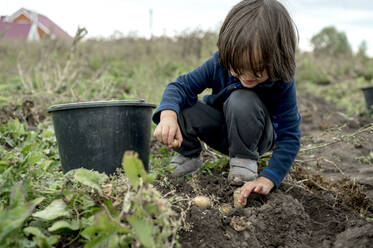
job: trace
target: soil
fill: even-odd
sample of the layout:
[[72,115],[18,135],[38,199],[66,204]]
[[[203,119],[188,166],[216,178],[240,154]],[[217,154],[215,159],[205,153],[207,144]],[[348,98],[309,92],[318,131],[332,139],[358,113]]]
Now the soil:
[[[246,206],[239,208],[233,208],[233,193],[235,189],[227,183],[229,164],[210,170],[202,170],[192,176],[177,179],[168,175],[155,181],[155,186],[170,199],[182,222],[182,227],[179,232],[179,241],[182,247],[316,247],[324,248],[339,247],[373,247],[373,159],[368,159],[373,150],[373,131],[370,124],[373,120],[365,116],[349,117],[341,110],[319,98],[300,91],[299,107],[303,120],[301,127],[302,131],[302,149],[310,149],[299,153],[289,174],[278,189],[266,196],[253,194],[248,199]],[[193,205],[192,199],[200,195],[208,196],[213,204],[204,210]],[[205,149],[202,155],[205,162],[218,159],[221,155],[214,156],[210,150]],[[152,148],[153,153],[160,149],[160,145],[154,144]]]
[[[373,247],[373,132],[371,124],[373,120],[363,115],[352,118],[347,116],[344,111],[316,96],[299,91],[299,109],[303,119],[301,127],[302,131],[302,150],[297,157],[289,174],[278,189],[266,196],[253,194],[248,199],[246,206],[239,208],[233,207],[233,193],[236,188],[229,185],[226,178],[229,170],[228,162],[211,170],[202,170],[192,176],[176,179],[167,175],[156,180],[154,184],[170,201],[175,211],[179,214],[182,225],[178,239],[182,247],[276,247],[280,248],[307,247],[334,248],[347,247]],[[36,112],[33,101],[26,101],[21,105],[9,105],[0,109],[0,122],[4,123],[11,119],[16,119],[27,123],[30,128],[36,126],[41,119],[46,118]],[[200,194],[211,198],[212,205],[204,209],[194,206],[192,199]],[[204,161],[215,161],[223,157],[205,148],[202,154]],[[165,149],[157,143],[152,142],[152,154],[162,154],[159,149]]]
[[25,100],[21,105],[9,104],[0,108],[0,123],[3,124],[7,123],[9,120],[13,119],[17,119],[22,122],[27,123],[28,126],[32,128],[37,126],[39,122],[45,118],[46,117],[34,109],[35,105],[33,101],[31,100]]
[[[343,204],[336,202],[335,195],[329,192],[315,193],[306,188],[294,187],[288,183],[284,183],[279,189],[266,196],[254,194],[250,196],[245,208],[233,208],[233,192],[235,188],[228,185],[226,178],[227,166],[220,170],[216,170],[212,175],[202,172],[194,175],[188,179],[178,179],[170,177],[164,178],[162,182],[158,181],[154,185],[164,194],[174,191],[174,194],[185,199],[184,204],[175,204],[175,209],[182,218],[183,226],[179,233],[179,241],[183,247],[300,247],[339,247],[338,245],[343,244],[341,247],[372,247],[373,241],[373,233],[369,225],[373,226],[355,210]],[[209,197],[213,202],[212,206],[202,210],[190,203],[196,195],[204,195]],[[354,239],[365,239],[361,242],[362,246],[355,246]]]
[[297,160],[301,163],[303,167],[310,167],[318,169],[324,175],[333,180],[339,180],[346,177],[356,181],[365,187],[364,192],[369,198],[373,200],[373,130],[352,135],[373,124],[373,120],[363,115],[354,118],[348,117],[344,114],[343,110],[338,109],[331,104],[326,102],[322,99],[300,91],[299,103],[300,111],[303,118],[301,127],[302,131],[302,147],[306,148],[312,146],[326,144],[330,143],[343,136],[354,135],[341,142],[326,146],[321,149],[317,149],[307,153],[298,154]]

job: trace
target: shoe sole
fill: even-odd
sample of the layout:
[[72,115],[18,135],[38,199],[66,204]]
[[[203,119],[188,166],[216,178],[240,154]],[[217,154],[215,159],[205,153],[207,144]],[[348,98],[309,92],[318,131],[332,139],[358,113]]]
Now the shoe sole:
[[233,186],[241,186],[247,182],[254,181],[255,181],[257,177],[245,180],[235,177],[234,177],[231,179],[228,178],[229,184]]
[[193,175],[199,171],[202,167],[202,165],[199,169],[198,167],[197,169],[182,175],[175,175],[172,173],[171,175],[175,177],[183,177],[189,175]]
[[242,180],[236,181],[233,179],[231,180],[229,180],[229,184],[232,186],[241,186],[246,182]]

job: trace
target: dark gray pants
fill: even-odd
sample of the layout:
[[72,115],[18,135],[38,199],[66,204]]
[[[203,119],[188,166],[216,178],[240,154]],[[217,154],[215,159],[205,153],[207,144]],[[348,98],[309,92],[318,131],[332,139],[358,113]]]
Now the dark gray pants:
[[254,91],[247,89],[240,89],[232,92],[231,96],[225,101],[222,112],[202,102],[198,102],[191,107],[181,111],[178,117],[178,121],[183,138],[182,146],[174,150],[187,157],[197,157],[201,152],[202,148],[199,139],[218,151],[231,157],[245,158],[258,160],[259,155],[271,150],[274,142],[274,132],[268,111],[263,103]]

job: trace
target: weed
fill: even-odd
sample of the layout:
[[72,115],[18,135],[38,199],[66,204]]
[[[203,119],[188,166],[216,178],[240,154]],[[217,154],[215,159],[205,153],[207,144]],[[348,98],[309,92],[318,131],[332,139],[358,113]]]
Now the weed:
[[360,163],[364,164],[368,164],[368,165],[373,163],[373,152],[371,152],[366,156],[361,156],[356,158]]
[[352,115],[357,115],[365,112],[365,108],[362,93],[360,88],[364,86],[368,83],[364,78],[354,79],[341,81],[327,86],[316,85],[304,82],[300,87],[319,96],[323,97],[328,101],[334,103],[338,106],[347,110],[347,114]]
[[31,131],[24,124],[14,120],[0,126],[0,200],[0,247],[48,247],[58,245],[66,235],[70,237],[67,245],[84,244],[86,248],[96,244],[102,247],[137,246],[150,247],[173,247],[177,244],[176,239],[176,232],[179,226],[179,222],[169,203],[162,198],[160,193],[149,183],[154,179],[151,175],[147,175],[141,162],[138,158],[130,154],[124,155],[123,165],[126,175],[120,168],[115,175],[109,177],[104,174],[84,169],[78,169],[63,175],[56,148],[57,146],[51,123],[41,123],[36,129]]
[[306,55],[303,59],[298,62],[297,70],[296,75],[297,80],[303,82],[309,82],[317,84],[325,85],[330,83],[330,80],[324,69],[319,65],[316,63],[315,58],[311,57],[312,56],[306,57]]
[[200,172],[209,174],[210,175],[214,174],[213,173],[213,171],[219,171],[221,170],[228,165],[228,159],[227,157],[223,157],[219,159],[214,161],[209,161],[203,164],[203,165],[200,170]]

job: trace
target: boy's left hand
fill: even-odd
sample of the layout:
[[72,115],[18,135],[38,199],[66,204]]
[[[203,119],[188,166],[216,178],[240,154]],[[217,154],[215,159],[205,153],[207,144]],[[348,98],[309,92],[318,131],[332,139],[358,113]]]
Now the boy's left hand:
[[255,180],[256,181],[251,181],[247,182],[241,187],[240,194],[238,201],[243,204],[246,204],[247,198],[252,192],[254,192],[260,194],[267,195],[271,190],[274,186],[274,183],[270,180],[264,177],[260,177]]

